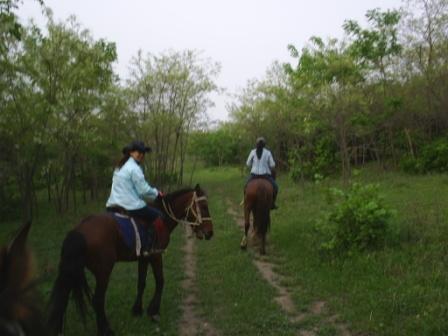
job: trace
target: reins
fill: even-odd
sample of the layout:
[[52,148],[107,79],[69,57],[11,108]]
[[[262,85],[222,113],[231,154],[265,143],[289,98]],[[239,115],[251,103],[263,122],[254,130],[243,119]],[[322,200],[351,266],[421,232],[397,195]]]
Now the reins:
[[[203,222],[208,220],[211,221],[211,217],[203,217],[201,211],[200,207],[198,206],[199,202],[203,201],[207,201],[206,196],[202,196],[198,197],[196,191],[194,191],[193,194],[190,205],[186,208],[186,212],[185,217],[180,219],[176,217],[174,213],[170,204],[166,202],[164,198],[162,198],[162,203],[165,211],[170,218],[178,224],[181,224],[193,226],[202,226]],[[188,219],[190,212],[195,218],[194,222],[189,221]]]

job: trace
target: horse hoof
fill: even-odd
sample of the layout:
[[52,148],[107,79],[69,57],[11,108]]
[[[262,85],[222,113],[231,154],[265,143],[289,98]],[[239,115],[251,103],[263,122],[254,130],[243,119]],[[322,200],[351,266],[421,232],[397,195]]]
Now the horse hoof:
[[247,247],[247,241],[246,237],[243,237],[240,244],[241,249],[246,249]]
[[160,315],[158,314],[154,315],[151,315],[149,316],[151,320],[152,321],[156,323],[159,323],[160,321]]
[[140,306],[135,306],[132,308],[132,312],[133,316],[141,316],[143,313],[143,308]]

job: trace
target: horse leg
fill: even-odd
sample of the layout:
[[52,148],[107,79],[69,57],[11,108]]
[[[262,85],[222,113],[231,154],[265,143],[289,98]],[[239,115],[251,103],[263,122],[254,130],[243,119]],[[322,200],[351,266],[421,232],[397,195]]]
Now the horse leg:
[[101,271],[94,272],[96,279],[96,286],[95,291],[92,302],[96,315],[97,324],[98,332],[97,331],[98,336],[111,336],[114,334],[110,328],[105,312],[105,296],[108,285],[109,279],[113,268],[113,264],[106,266],[102,264]]
[[265,255],[266,253],[265,245],[266,239],[266,234],[262,234],[261,237],[261,242],[260,253],[261,255]]
[[270,211],[268,207],[267,212],[266,214],[265,212],[265,221],[263,226],[264,228],[261,233],[260,231],[261,242],[260,253],[261,255],[265,255],[266,253],[266,237],[267,233],[270,223]]
[[155,254],[150,257],[150,261],[154,276],[155,280],[155,291],[150,303],[148,307],[147,313],[150,318],[154,321],[158,322],[160,318],[160,308],[162,293],[164,285],[163,265],[162,258],[162,254]]
[[146,283],[147,271],[149,262],[148,259],[144,258],[140,258],[138,262],[138,281],[137,286],[138,290],[136,300],[133,306],[132,311],[133,315],[136,316],[141,316],[143,312],[142,301],[142,297],[145,289]]
[[250,225],[250,211],[247,205],[245,203],[244,211],[244,215],[245,231],[244,235],[242,238],[240,245],[241,249],[246,249],[247,247],[247,238],[248,232]]

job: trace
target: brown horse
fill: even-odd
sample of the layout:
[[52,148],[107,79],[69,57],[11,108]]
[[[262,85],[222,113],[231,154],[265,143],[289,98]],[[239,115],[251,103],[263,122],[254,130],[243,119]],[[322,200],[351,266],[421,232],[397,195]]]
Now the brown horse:
[[[113,335],[105,313],[105,296],[111,273],[115,263],[119,261],[138,261],[138,290],[136,299],[132,309],[133,315],[141,315],[143,311],[142,304],[142,297],[145,287],[148,264],[151,265],[155,279],[155,291],[146,313],[154,320],[159,320],[162,291],[164,284],[162,254],[153,254],[146,258],[137,258],[135,251],[131,250],[126,246],[120,233],[116,222],[110,214],[98,214],[86,218],[68,233],[63,244],[58,276],[55,283],[50,301],[49,328],[55,334],[61,334],[63,329],[63,322],[70,292],[72,292],[77,306],[81,315],[85,316],[85,296],[92,299],[93,307],[96,315],[98,335]],[[198,239],[210,239],[214,233],[206,196],[204,192],[198,185],[193,189],[184,189],[168,194],[155,202],[154,206],[164,213],[167,233],[171,233],[178,223],[190,224]],[[96,281],[96,287],[92,298],[86,279],[84,271],[85,267],[93,273]]]
[[261,242],[260,252],[263,256],[266,252],[265,245],[267,232],[270,226],[270,212],[273,200],[273,186],[269,181],[263,178],[255,178],[248,183],[246,187],[244,199],[244,207],[245,233],[241,242],[241,248],[244,249],[247,247],[247,236],[250,225],[250,215],[252,212],[253,218],[253,226],[255,231]]
[[31,255],[26,245],[27,238],[31,223],[26,223],[18,232],[9,245],[0,249],[0,335],[5,336],[21,336],[25,335],[42,336],[46,335],[42,321],[42,316],[40,311],[36,304],[39,300],[36,300],[34,286],[35,281],[32,273],[32,260]]

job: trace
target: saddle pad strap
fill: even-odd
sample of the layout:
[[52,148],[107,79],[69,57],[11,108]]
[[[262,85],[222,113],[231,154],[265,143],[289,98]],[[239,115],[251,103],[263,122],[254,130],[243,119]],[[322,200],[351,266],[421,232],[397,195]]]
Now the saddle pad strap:
[[141,246],[141,242],[139,232],[136,224],[134,218],[131,217],[131,222],[134,230],[135,236],[135,240],[136,244],[135,245],[137,258],[138,257],[140,256]]

